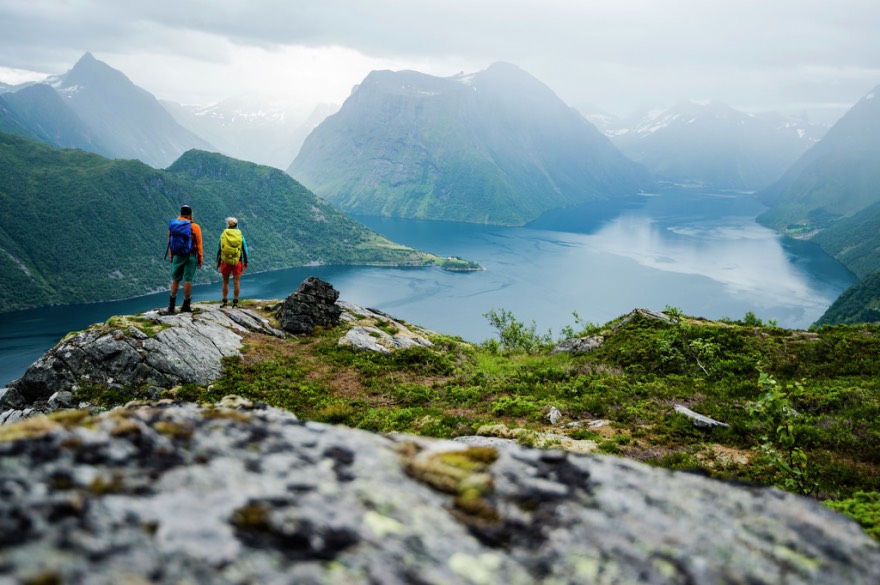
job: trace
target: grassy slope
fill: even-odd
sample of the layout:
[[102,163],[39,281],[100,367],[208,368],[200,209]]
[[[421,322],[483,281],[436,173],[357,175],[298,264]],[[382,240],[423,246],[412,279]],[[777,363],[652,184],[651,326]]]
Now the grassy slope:
[[[446,437],[477,433],[481,427],[499,423],[528,430],[519,439],[530,443],[544,430],[598,442],[600,450],[675,469],[694,469],[721,478],[768,484],[817,497],[851,510],[875,536],[879,536],[875,500],[880,471],[880,327],[864,325],[823,328],[811,333],[765,326],[755,319],[736,322],[713,322],[682,317],[672,324],[642,317],[589,327],[589,334],[606,336],[604,346],[586,355],[550,354],[549,346],[538,343],[530,354],[516,348],[531,335],[523,328],[508,347],[492,342],[475,345],[438,335],[435,348],[400,351],[389,356],[360,352],[336,344],[346,325],[309,336],[282,340],[252,336],[243,357],[227,360],[223,377],[210,388],[184,387],[172,393],[179,398],[209,402],[233,393],[291,410],[300,417],[381,432],[396,431]],[[729,428],[700,429],[672,409],[675,403],[729,424]],[[562,423],[551,427],[544,414],[551,405],[563,412]],[[762,414],[752,408],[762,399],[771,408]],[[609,420],[606,426],[590,427],[590,421]]]

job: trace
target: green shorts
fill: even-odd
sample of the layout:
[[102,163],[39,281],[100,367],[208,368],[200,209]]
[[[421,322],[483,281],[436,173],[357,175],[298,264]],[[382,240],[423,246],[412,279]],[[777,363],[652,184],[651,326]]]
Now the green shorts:
[[177,255],[172,258],[172,276],[171,278],[173,282],[181,282],[192,283],[198,264],[198,256],[194,254],[193,255],[179,256]]

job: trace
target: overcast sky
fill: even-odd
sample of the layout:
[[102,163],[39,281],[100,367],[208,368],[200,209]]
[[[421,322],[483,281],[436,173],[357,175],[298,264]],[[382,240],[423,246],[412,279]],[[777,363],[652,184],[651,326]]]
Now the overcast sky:
[[719,100],[740,110],[809,113],[813,119],[837,117],[880,83],[880,0],[161,0],[0,0],[0,81],[15,83],[67,71],[86,51],[127,75],[133,82],[162,99],[203,105],[248,92],[268,94],[303,107],[320,102],[341,103],[372,69],[412,69],[439,76],[483,70],[496,60],[513,63],[544,82],[569,104],[585,112],[591,105],[622,117],[643,106],[669,106],[681,100]]

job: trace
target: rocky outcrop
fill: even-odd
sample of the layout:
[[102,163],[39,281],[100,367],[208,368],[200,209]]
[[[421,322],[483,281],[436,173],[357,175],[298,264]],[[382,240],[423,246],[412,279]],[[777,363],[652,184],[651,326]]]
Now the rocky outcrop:
[[586,337],[567,339],[560,342],[551,350],[555,354],[559,353],[582,354],[588,353],[600,347],[604,342],[604,336],[590,336]]
[[[311,276],[283,302],[263,308],[225,308],[209,303],[194,303],[195,312],[170,315],[159,309],[132,316],[115,316],[86,330],[69,335],[35,362],[21,378],[0,389],[0,425],[43,413],[77,406],[70,391],[88,385],[137,390],[136,396],[148,399],[160,399],[162,390],[189,383],[205,386],[222,375],[222,358],[240,355],[246,335],[268,335],[283,338],[290,334],[311,332],[317,326],[326,326],[346,322],[350,327],[338,342],[359,349],[384,353],[412,347],[431,347],[430,332],[407,324],[383,312],[336,300],[340,294],[329,284]],[[275,327],[269,317],[275,314],[285,331]]]
[[168,315],[158,309],[136,316],[112,317],[107,322],[68,336],[34,363],[19,380],[9,385],[29,404],[46,400],[55,392],[85,384],[118,384],[129,387],[152,385],[168,388],[185,383],[206,384],[220,376],[222,357],[239,355],[244,334],[251,333],[284,336],[283,332],[272,327],[267,319],[252,309],[221,309],[218,305],[198,304],[193,305],[197,312]]
[[383,312],[373,309],[366,309],[340,300],[338,304],[344,311],[344,320],[351,325],[346,334],[339,340],[339,344],[352,346],[354,348],[386,354],[396,350],[417,347],[432,347],[433,343],[429,339],[430,332],[414,326],[406,324]]
[[185,404],[138,404],[93,416],[83,411],[69,411],[0,428],[0,583],[197,583],[568,584],[875,584],[880,582],[880,548],[857,525],[814,501],[776,490],[735,486],[688,473],[672,472],[615,457],[584,456],[507,445],[477,446],[405,436],[384,437],[350,429],[300,421],[288,413],[236,400],[207,409]]
[[289,333],[296,334],[309,334],[313,332],[316,326],[330,326],[338,324],[342,310],[336,303],[340,293],[328,283],[315,277],[310,277],[301,283],[297,290],[285,299],[278,309],[276,316],[282,328]]
[[[586,354],[599,348],[605,343],[607,337],[600,335],[595,336],[587,336],[563,340],[552,349],[552,353]],[[612,325],[612,332],[637,318],[656,320],[671,324],[675,322],[672,318],[662,312],[641,308],[637,308],[622,317]]]

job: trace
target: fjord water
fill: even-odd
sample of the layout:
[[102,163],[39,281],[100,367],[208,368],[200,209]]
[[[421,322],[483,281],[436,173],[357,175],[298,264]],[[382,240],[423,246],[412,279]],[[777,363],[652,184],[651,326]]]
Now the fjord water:
[[[809,242],[784,239],[753,221],[763,208],[747,194],[720,194],[683,190],[642,196],[614,205],[590,206],[549,213],[527,227],[517,228],[445,222],[363,217],[357,219],[395,241],[446,256],[458,256],[478,262],[486,269],[478,272],[449,272],[434,268],[304,267],[243,276],[242,299],[284,299],[309,275],[331,282],[344,300],[383,311],[406,321],[476,343],[495,334],[484,315],[487,311],[505,309],[527,324],[535,322],[540,333],[574,324],[573,310],[585,321],[604,323],[637,307],[661,310],[670,305],[688,314],[710,318],[742,318],[748,311],[787,328],[806,328],[820,317],[836,297],[857,280],[848,270]],[[28,366],[67,333],[119,314],[131,314],[166,305],[167,291],[128,300],[72,306],[43,308],[0,315],[0,385],[20,376]],[[195,301],[218,300],[220,284],[194,286]]]

